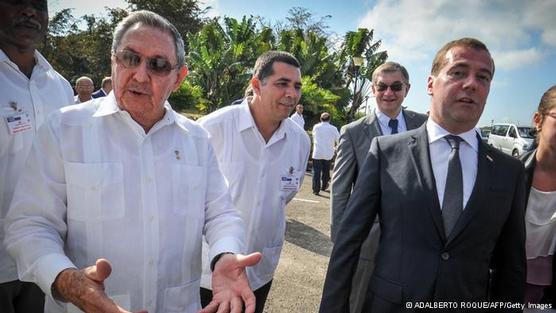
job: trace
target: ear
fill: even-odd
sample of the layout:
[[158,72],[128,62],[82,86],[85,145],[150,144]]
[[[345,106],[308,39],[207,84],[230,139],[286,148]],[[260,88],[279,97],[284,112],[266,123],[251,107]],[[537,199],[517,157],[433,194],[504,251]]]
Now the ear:
[[407,87],[406,86],[405,96],[404,96],[405,98],[408,94],[411,87],[411,84],[407,83],[406,85]]
[[180,88],[181,83],[185,78],[186,75],[187,77],[187,66],[183,65],[179,70],[178,75],[176,78],[176,82],[174,84],[174,88],[171,90],[174,91],[178,90],[178,88]]
[[535,112],[533,117],[533,121],[535,125],[536,130],[539,131],[540,131],[542,125],[543,119],[543,115],[537,111],[538,112]]
[[433,95],[433,86],[435,79],[435,77],[431,75],[429,75],[427,81],[427,94],[431,96]]
[[373,95],[373,96],[377,97],[376,96],[375,84],[371,82],[371,87]]
[[260,91],[261,83],[259,79],[255,77],[252,77],[251,82],[251,86],[254,94],[260,95]]

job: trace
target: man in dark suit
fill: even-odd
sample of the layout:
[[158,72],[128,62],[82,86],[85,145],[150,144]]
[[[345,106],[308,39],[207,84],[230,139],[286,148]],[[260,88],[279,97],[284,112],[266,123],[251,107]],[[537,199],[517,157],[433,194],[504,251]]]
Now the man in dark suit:
[[381,231],[374,267],[369,283],[364,312],[395,312],[415,310],[419,302],[454,301],[459,305],[463,302],[505,301],[518,303],[522,301],[525,281],[524,168],[518,161],[495,150],[482,143],[474,128],[484,109],[494,71],[494,63],[486,46],[476,39],[464,38],[448,43],[436,54],[426,88],[431,97],[430,117],[423,127],[398,135],[377,137],[373,141],[349,202],[336,239],[325,282],[320,312],[349,312],[349,294],[362,245],[378,215]]
[[102,80],[101,87],[102,88],[92,93],[92,98],[95,98],[104,97],[108,95],[112,89],[112,81],[111,77],[104,77]]
[[[331,240],[335,241],[340,223],[358,173],[362,166],[370,147],[371,142],[374,137],[398,133],[417,128],[423,124],[427,119],[426,115],[403,109],[402,104],[410,89],[410,85],[408,72],[401,64],[394,62],[386,62],[374,70],[372,77],[372,91],[377,103],[376,109],[368,115],[356,121],[342,127],[340,140],[333,172],[331,199]],[[352,292],[350,301],[352,312],[360,312],[364,301],[369,278],[373,267],[373,261],[380,233],[378,222],[376,222],[362,248],[356,273],[352,288]]]

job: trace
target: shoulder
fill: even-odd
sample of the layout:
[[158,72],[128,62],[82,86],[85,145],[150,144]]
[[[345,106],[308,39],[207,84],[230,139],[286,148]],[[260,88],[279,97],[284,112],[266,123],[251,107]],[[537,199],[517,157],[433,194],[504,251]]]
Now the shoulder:
[[199,123],[192,120],[174,111],[175,119],[176,124],[177,124],[183,128],[192,136],[202,138],[207,138],[208,140],[208,133]]
[[303,129],[297,124],[289,118],[285,118],[282,122],[286,128],[286,132],[291,136],[298,138],[306,145],[310,146],[310,139],[306,131]]
[[425,114],[420,113],[409,110],[403,110],[405,117],[419,121],[424,121],[428,119],[428,116]]
[[373,116],[369,115],[361,118],[357,120],[345,125],[341,127],[341,133],[354,131],[371,123],[374,118]]
[[230,105],[223,108],[219,109],[200,118],[198,122],[201,126],[206,127],[218,124],[237,119],[240,113],[241,105]]
[[94,99],[89,101],[82,103],[66,106],[54,112],[50,115],[49,119],[53,125],[58,124],[62,124],[72,126],[84,125],[91,121],[101,102]]

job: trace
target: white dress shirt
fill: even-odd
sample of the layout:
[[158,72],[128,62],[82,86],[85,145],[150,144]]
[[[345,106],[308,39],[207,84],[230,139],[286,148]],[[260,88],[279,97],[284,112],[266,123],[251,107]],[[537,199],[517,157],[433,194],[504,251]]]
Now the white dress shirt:
[[[46,116],[53,111],[65,105],[73,104],[73,93],[70,83],[54,70],[39,52],[35,51],[35,59],[36,63],[30,79],[21,72],[16,64],[12,62],[0,48],[0,283],[17,280],[17,271],[15,262],[5,249],[2,243],[4,236],[3,227],[16,184],[22,170],[33,141],[36,131],[45,120]],[[17,131],[12,132],[8,124],[9,118],[21,118],[23,122]]]
[[313,159],[330,160],[334,157],[334,148],[338,143],[340,135],[336,127],[332,125],[328,122],[322,122],[314,125],[312,132],[313,138],[313,148],[312,157]]
[[[451,147],[444,137],[450,133],[445,130],[429,117],[426,124],[429,142],[430,155],[434,178],[435,178],[439,202],[442,206],[443,201],[446,181],[448,168],[448,163]],[[472,129],[468,131],[457,135],[463,139],[459,147],[459,155],[462,168],[463,186],[463,208],[465,208],[473,189],[477,175],[478,165],[478,142],[476,130]]]
[[[301,185],[307,165],[310,147],[310,140],[307,134],[289,119],[284,120],[267,143],[264,139],[255,124],[246,99],[239,105],[226,107],[203,117],[199,122],[209,133],[222,171],[228,182],[234,205],[241,213],[247,227],[246,240],[247,253],[262,252],[263,258],[256,266],[246,268],[251,288],[257,289],[270,281],[277,266],[285,235],[285,206],[295,195]],[[211,289],[209,261],[203,257],[203,277],[201,285],[205,288]],[[298,184],[284,186],[284,179],[291,179]]]
[[303,129],[305,124],[305,121],[302,115],[297,112],[294,112],[291,117],[289,118],[297,124]]
[[[391,119],[390,117],[383,113],[377,108],[375,108],[375,114],[379,122],[380,127],[383,135],[391,135],[392,131],[392,130],[389,126],[389,122]],[[399,114],[397,115],[395,119],[398,120],[398,133],[402,133],[407,131],[407,128],[405,120],[403,113],[403,110],[400,110]]]
[[[147,135],[127,112],[119,110],[113,92],[108,96],[65,108],[53,115],[38,133],[25,170],[17,187],[8,217],[5,242],[10,253],[16,257],[20,277],[24,280],[35,281],[49,297],[50,288],[58,273],[69,267],[83,268],[94,264],[98,258],[106,258],[112,263],[112,274],[105,283],[107,295],[127,310],[145,309],[151,312],[196,312],[200,307],[199,294],[201,270],[201,243],[203,234],[211,244],[210,258],[226,251],[237,253],[243,249],[244,227],[238,212],[233,205],[206,132],[197,124],[174,112],[167,102],[165,116],[151,128]],[[46,312],[74,312],[76,307],[56,302],[47,296]]]

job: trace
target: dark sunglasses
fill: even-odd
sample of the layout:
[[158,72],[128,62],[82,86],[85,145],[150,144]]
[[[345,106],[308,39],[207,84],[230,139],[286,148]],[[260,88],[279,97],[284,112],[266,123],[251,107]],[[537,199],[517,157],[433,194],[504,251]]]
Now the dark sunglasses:
[[47,1],[45,0],[0,0],[0,2],[5,3],[12,5],[31,5],[35,10],[42,11],[46,11],[48,10]]
[[144,57],[136,53],[129,50],[121,50],[114,54],[117,62],[126,68],[131,69],[137,68],[141,64],[143,59],[147,60],[146,61],[147,70],[151,73],[157,76],[166,76],[174,69],[178,67],[172,65],[166,58],[160,57]]
[[402,90],[404,85],[405,84],[400,82],[396,82],[390,85],[379,83],[375,85],[377,91],[381,92],[385,91],[389,88],[394,92],[398,92]]

